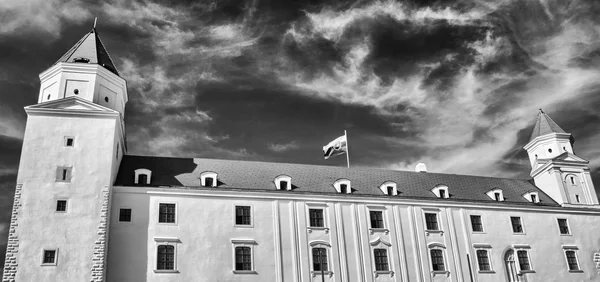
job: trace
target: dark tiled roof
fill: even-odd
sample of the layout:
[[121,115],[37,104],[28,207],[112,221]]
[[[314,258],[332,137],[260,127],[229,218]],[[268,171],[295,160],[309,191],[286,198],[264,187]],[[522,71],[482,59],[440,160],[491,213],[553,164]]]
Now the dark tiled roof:
[[529,141],[531,141],[537,137],[552,133],[567,133],[563,129],[558,126],[547,114],[540,110],[540,111],[537,117],[536,123],[530,138]]
[[84,58],[89,60],[89,63],[98,64],[119,76],[119,74],[114,64],[100,39],[96,30],[93,29],[85,35],[70,49],[54,64],[61,62],[73,62],[77,58]]
[[276,190],[274,179],[283,174],[292,177],[293,191],[280,191],[284,193],[337,193],[332,185],[337,180],[342,178],[351,179],[352,195],[366,195],[385,196],[378,186],[387,181],[397,182],[399,197],[436,198],[431,189],[439,184],[447,185],[452,200],[493,202],[485,193],[494,188],[502,188],[506,203],[513,203],[535,205],[525,199],[522,195],[531,191],[539,192],[540,205],[559,206],[553,200],[539,189],[529,180],[509,179],[461,175],[390,170],[356,167],[352,168],[296,164],[192,158],[151,157],[147,156],[124,156],[115,184],[119,186],[134,186],[134,170],[144,168],[152,171],[151,186],[192,187],[200,187],[200,174],[208,170],[218,174],[219,189],[228,188],[263,190]]

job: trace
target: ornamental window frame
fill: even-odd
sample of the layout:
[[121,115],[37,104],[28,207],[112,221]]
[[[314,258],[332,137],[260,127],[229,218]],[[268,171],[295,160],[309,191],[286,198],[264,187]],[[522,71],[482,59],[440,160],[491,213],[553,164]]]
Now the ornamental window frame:
[[[350,194],[352,193],[352,188],[351,181],[348,179],[337,179],[333,184],[334,188],[336,189],[337,193],[344,194]],[[346,185],[346,189],[345,193],[342,192],[344,191],[341,191],[342,185]]]
[[[514,250],[515,262],[519,274],[528,273],[535,273],[534,268],[532,262],[531,256],[531,252],[529,250],[532,248],[527,244],[516,244],[512,246]],[[529,265],[529,269],[522,269],[521,264],[521,262],[519,256],[520,252],[525,252],[526,254],[528,265]]]
[[492,200],[500,202],[505,201],[504,195],[503,194],[503,190],[499,188],[493,188],[493,189],[489,191],[486,193]]
[[[398,194],[397,183],[392,181],[386,181],[379,186],[379,189],[386,195],[391,196],[397,196]],[[390,195],[389,192],[388,187],[392,187],[392,194]]]
[[[331,277],[333,276],[333,271],[331,271],[333,266],[332,262],[333,262],[331,254],[332,253],[331,246],[328,242],[318,240],[309,243],[310,254],[309,257],[309,261],[310,271],[313,278],[322,273]],[[313,253],[315,249],[325,249],[325,259],[327,263],[327,270],[314,270],[315,263],[314,260],[314,253]]]
[[[393,278],[394,274],[393,267],[394,266],[393,262],[393,258],[391,250],[392,244],[378,237],[378,238],[370,242],[371,255],[373,256],[372,264],[372,268],[374,272],[375,277],[379,277],[379,275],[388,275]],[[386,251],[386,255],[388,270],[377,270],[377,266],[375,254],[375,249],[382,249]]]
[[446,198],[444,199],[450,198],[450,195],[448,191],[449,189],[447,185],[443,184],[439,184],[435,186],[435,187],[431,189],[431,191],[436,197],[441,198]]
[[[442,224],[440,218],[440,216],[441,210],[436,208],[423,208],[422,211],[422,217],[424,230],[427,236],[428,236],[433,233],[443,235],[444,231],[443,232]],[[434,214],[435,216],[437,229],[429,229],[427,225],[427,214]]]
[[[446,248],[444,244],[435,242],[434,243],[430,243],[427,245],[428,249],[428,256],[429,264],[431,271],[431,272],[434,276],[437,274],[449,275],[447,256],[445,253]],[[441,252],[443,266],[444,270],[434,270],[433,257],[431,252],[435,250]]]
[[[479,243],[477,244],[473,244],[473,248],[475,251],[475,255],[478,272],[479,273],[495,273],[493,262],[491,254],[491,250],[492,248],[490,244],[484,243]],[[487,257],[489,269],[485,270],[486,269],[481,269],[481,266],[479,254],[480,251],[485,251]]]
[[[152,171],[148,169],[143,168],[139,168],[139,169],[134,170],[134,184],[142,185],[147,184],[145,185],[149,185],[151,182]],[[146,183],[140,183],[140,177],[141,175],[145,175],[146,177]]]
[[[257,274],[255,262],[255,247],[258,243],[252,239],[231,239],[232,247],[232,272],[235,274]],[[250,256],[251,260],[250,265],[251,270],[236,270],[236,247],[246,247],[250,248]]]
[[[153,273],[179,273],[177,266],[178,266],[178,262],[177,258],[178,252],[178,244],[182,242],[176,237],[154,237],[155,244],[154,261],[154,266]],[[173,247],[173,269],[158,269],[159,249],[162,246]]]
[[[216,172],[210,171],[205,171],[200,174],[200,182],[201,186],[206,187],[217,187],[218,185],[218,175]],[[212,182],[210,186],[205,185],[207,184],[206,180],[210,178]]]
[[[321,230],[325,232],[325,234],[328,234],[330,229],[329,226],[328,217],[328,213],[327,209],[328,207],[327,203],[317,202],[307,202],[305,211],[307,231],[311,233],[314,231]],[[322,217],[323,225],[324,226],[311,226],[310,217],[310,210],[321,210],[323,218]]]
[[[278,191],[279,190],[283,190],[291,191],[292,189],[292,179],[290,176],[286,175],[278,175],[274,180],[275,185]],[[286,182],[286,188],[284,189],[281,187],[282,182]]]

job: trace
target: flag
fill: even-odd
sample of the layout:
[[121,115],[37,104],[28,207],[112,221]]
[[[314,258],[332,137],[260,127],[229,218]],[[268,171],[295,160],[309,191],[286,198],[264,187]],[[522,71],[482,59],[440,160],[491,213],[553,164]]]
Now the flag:
[[347,140],[346,135],[343,135],[330,142],[330,143],[323,147],[324,156],[325,160],[331,157],[347,153]]

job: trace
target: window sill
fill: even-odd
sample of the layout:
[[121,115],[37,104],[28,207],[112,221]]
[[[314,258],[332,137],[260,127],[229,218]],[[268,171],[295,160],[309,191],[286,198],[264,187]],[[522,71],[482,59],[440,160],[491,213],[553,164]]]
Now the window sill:
[[585,271],[581,270],[569,270],[569,273],[582,273]]
[[382,232],[386,234],[386,235],[389,234],[389,229],[385,228],[369,228],[370,234],[372,235],[377,232]]
[[496,273],[495,271],[491,270],[479,270],[478,273],[487,274],[492,274]]
[[165,226],[175,226],[178,224],[175,222],[159,222],[156,224],[160,225]]
[[154,273],[179,273],[179,271],[177,270],[154,270]]
[[526,235],[526,233],[522,232],[521,233],[517,233],[513,232],[513,235]]
[[374,271],[375,277],[379,277],[379,275],[388,274],[389,274],[391,278],[392,277],[394,276],[394,272],[392,271]]
[[321,230],[325,231],[326,234],[328,234],[330,229],[327,227],[308,227],[307,229],[309,233],[311,233],[316,230]]
[[42,263],[41,266],[55,266],[58,264],[54,263]]
[[253,228],[253,225],[252,224],[248,225],[239,224],[235,224],[234,227],[239,228]]
[[436,270],[438,271],[432,271],[430,272],[434,275],[432,276],[439,275],[444,275],[448,277],[449,277],[450,273],[449,271],[442,271]]
[[324,272],[318,271],[311,271],[312,277],[316,277],[318,275],[325,274],[323,275],[328,275],[330,277],[334,276],[332,271],[322,271]]
[[256,271],[252,270],[233,270],[231,271],[235,274],[259,274]]
[[572,236],[572,234],[560,234],[560,236]]
[[443,235],[444,232],[441,230],[425,230],[426,235],[429,236],[431,234],[438,234]]
[[519,274],[534,273],[536,272],[533,270],[522,270],[518,272],[520,273]]
[[473,234],[486,234],[486,232],[482,231],[472,231]]

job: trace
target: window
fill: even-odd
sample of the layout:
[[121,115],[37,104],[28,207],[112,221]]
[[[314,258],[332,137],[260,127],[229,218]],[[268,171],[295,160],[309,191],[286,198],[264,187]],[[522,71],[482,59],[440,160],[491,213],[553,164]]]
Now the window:
[[58,168],[57,166],[56,181],[59,182],[71,182],[71,180],[72,168],[70,167],[59,166]]
[[394,191],[394,187],[392,186],[387,186],[387,195],[395,195]]
[[538,203],[539,201],[539,197],[537,192],[528,192],[523,195],[524,198],[533,203]]
[[288,182],[286,181],[282,181],[284,180],[280,181],[280,189],[283,190],[289,190],[288,186]]
[[517,253],[518,260],[520,269],[521,271],[526,270],[531,270],[530,264],[527,251],[525,250],[518,250]]
[[172,245],[159,245],[157,251],[157,270],[174,270],[175,268],[175,247]]
[[580,270],[578,264],[577,258],[574,250],[568,250],[564,252],[567,260],[569,270],[571,271],[575,271]]
[[429,230],[439,230],[438,225],[437,218],[437,214],[435,213],[425,213],[426,225],[426,229]]
[[292,190],[291,179],[291,177],[286,175],[280,175],[275,178],[274,182],[278,190]]
[[571,234],[570,233],[568,225],[567,220],[567,219],[558,219],[558,222],[560,234],[565,235]]
[[385,249],[374,249],[375,267],[376,271],[389,271],[389,267],[387,254],[387,250]]
[[309,209],[309,213],[310,227],[324,227],[324,220],[323,213],[323,209]]
[[352,193],[352,189],[350,180],[346,179],[338,179],[333,185],[337,192],[343,194],[348,194]]
[[45,250],[44,249],[43,254],[42,264],[47,265],[56,265],[56,255],[57,251],[55,250]]
[[235,207],[236,219],[235,224],[238,225],[251,225],[251,207],[249,206],[237,206]]
[[65,146],[68,147],[73,147],[74,145],[74,138],[72,137],[65,137]]
[[217,177],[217,173],[209,171],[205,171],[200,174],[200,185],[206,187],[217,187],[218,185]]
[[521,222],[521,218],[519,217],[511,217],[511,221],[512,227],[514,233],[523,233],[523,228]]
[[398,185],[394,182],[390,181],[387,181],[385,182],[379,186],[380,190],[386,195],[392,196],[397,195],[398,195],[397,186]]
[[491,270],[489,258],[487,250],[478,250],[476,251],[479,269],[481,271],[489,271]]
[[470,216],[472,228],[473,232],[483,232],[483,227],[481,217],[480,215],[472,215]]
[[579,195],[575,195],[576,199],[576,202],[579,203],[580,203],[580,200]]
[[328,266],[327,253],[325,248],[313,248],[312,250],[313,266],[313,271],[328,271]]
[[150,184],[151,182],[151,177],[152,173],[150,170],[142,168],[134,170],[134,184]]
[[497,201],[504,201],[503,191],[501,189],[497,188],[494,188],[492,189],[486,193],[492,200]]
[[444,190],[440,190],[439,193],[440,194],[440,198],[447,198],[446,195],[446,191]]
[[159,206],[159,223],[175,223],[176,215],[176,204],[160,203]]
[[445,271],[445,268],[443,255],[442,250],[438,249],[432,249],[430,251],[432,263],[432,270],[435,271]]
[[348,188],[347,184],[340,184],[340,193],[344,194],[348,193]]
[[370,214],[370,218],[371,228],[384,228],[383,216],[383,212],[381,211],[370,211],[369,214]]
[[57,201],[56,210],[58,212],[66,212],[67,208],[67,201],[65,200],[59,200]]
[[448,192],[448,186],[439,184],[441,185],[439,185],[436,186],[431,190],[433,194],[440,198],[449,198],[450,196]]
[[205,177],[205,182],[203,186],[209,187],[213,187],[213,178],[207,177],[206,179]]
[[531,198],[531,202],[535,203],[539,202],[537,200],[537,196],[535,194],[531,194],[530,196]]
[[131,209],[122,208],[119,212],[119,222],[131,222]]
[[242,271],[251,271],[252,269],[251,247],[235,247],[235,270]]
[[501,201],[501,194],[497,192],[495,194],[494,192],[494,197],[496,201]]

